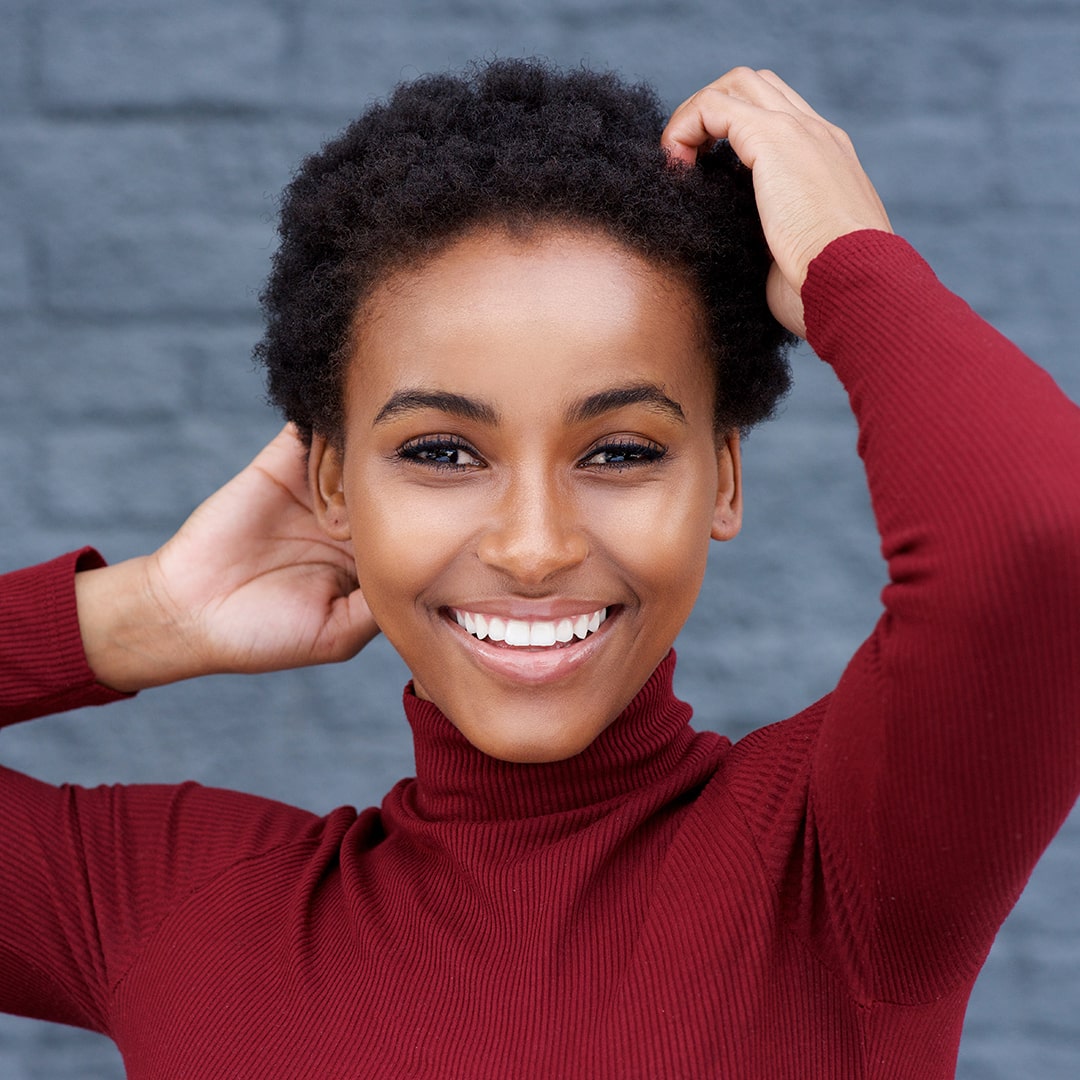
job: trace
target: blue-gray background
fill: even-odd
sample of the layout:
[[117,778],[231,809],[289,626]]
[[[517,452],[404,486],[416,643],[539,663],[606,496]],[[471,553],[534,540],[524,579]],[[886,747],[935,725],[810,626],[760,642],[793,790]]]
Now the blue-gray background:
[[[1047,367],[1075,400],[1080,396],[1080,367],[1074,357],[1080,253],[1080,7],[1075,0],[458,0],[382,4],[337,0],[0,0],[0,570],[93,542],[112,560],[153,549],[201,498],[242,465],[277,429],[248,356],[260,330],[256,298],[272,250],[274,199],[298,160],[399,80],[481,56],[543,54],[570,65],[582,61],[650,79],[672,105],[736,62],[775,68],[851,134],[895,221],[950,285]],[[806,351],[796,356],[797,386],[779,422],[754,433],[746,449],[748,515],[742,538],[715,552],[703,599],[680,643],[679,691],[696,705],[699,723],[735,735],[788,714],[829,689],[876,615],[883,575],[844,396],[826,367]],[[346,667],[254,679],[218,678],[148,693],[130,704],[41,721],[4,733],[4,760],[50,780],[197,780],[256,791],[323,811],[339,803],[371,804],[412,764],[400,710],[405,670],[382,641]],[[958,1074],[967,1080],[1013,1077],[1076,1078],[1080,1066],[1080,812],[1055,841],[998,941],[969,1009]],[[121,1077],[117,1051],[101,1037],[21,1020],[0,1020],[0,1077]],[[1002,504],[1009,500],[1008,444],[1025,431],[1002,431]]]

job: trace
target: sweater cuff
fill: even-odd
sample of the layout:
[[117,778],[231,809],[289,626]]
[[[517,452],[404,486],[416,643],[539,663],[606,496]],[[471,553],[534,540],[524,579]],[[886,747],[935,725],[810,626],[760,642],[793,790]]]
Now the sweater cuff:
[[[829,359],[851,339],[851,327],[859,327],[872,338],[876,332],[889,338],[901,327],[884,324],[883,316],[892,313],[893,322],[919,316],[921,299],[931,292],[939,297],[945,290],[929,265],[909,243],[901,237],[883,231],[866,229],[846,234],[834,240],[811,262],[802,290],[807,340],[818,355]],[[882,296],[888,296],[888,306],[883,305]],[[958,304],[964,303],[948,294]]]
[[96,680],[85,656],[78,620],[74,582],[74,573],[106,565],[101,556],[90,547],[0,577],[0,726],[89,705],[99,705],[134,696],[107,688]]

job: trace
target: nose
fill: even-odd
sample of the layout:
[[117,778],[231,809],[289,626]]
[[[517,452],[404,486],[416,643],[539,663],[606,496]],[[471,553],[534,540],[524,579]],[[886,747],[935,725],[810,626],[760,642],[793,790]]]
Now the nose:
[[534,587],[544,584],[561,572],[581,564],[587,556],[589,547],[575,500],[551,478],[516,478],[509,480],[497,503],[490,523],[480,538],[477,554],[483,563],[502,572],[523,586]]

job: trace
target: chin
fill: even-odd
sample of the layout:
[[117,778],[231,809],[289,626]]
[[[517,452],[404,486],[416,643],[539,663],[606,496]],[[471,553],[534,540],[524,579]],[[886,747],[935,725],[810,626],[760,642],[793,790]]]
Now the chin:
[[558,762],[575,756],[589,747],[608,725],[599,724],[584,730],[579,726],[569,729],[557,723],[540,722],[517,725],[508,731],[505,724],[492,725],[490,729],[478,730],[472,725],[458,729],[474,747],[490,757],[510,763],[521,764],[540,764]]

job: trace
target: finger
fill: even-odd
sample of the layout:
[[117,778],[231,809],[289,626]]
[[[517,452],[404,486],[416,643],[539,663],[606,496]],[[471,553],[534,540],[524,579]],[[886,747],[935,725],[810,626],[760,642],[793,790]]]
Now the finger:
[[735,102],[761,109],[797,116],[801,114],[820,119],[804,102],[798,103],[787,96],[786,85],[775,75],[768,79],[755,70],[743,67],[733,69],[686,100],[674,111],[661,137],[661,144],[672,158],[693,164],[700,147],[730,136],[730,126]]
[[803,97],[774,72],[768,69],[759,69],[756,74],[765,82],[772,86],[783,95],[790,105],[824,123],[828,123]]
[[[696,96],[696,101],[671,121],[665,130],[662,144],[672,158],[692,163],[696,159],[697,147],[725,138],[744,165],[752,169],[756,164],[760,150],[774,135],[780,110],[768,110],[710,86]],[[787,108],[781,116],[788,118],[784,126],[800,115]],[[769,117],[774,118],[772,123],[762,123]]]
[[251,464],[250,468],[263,474],[290,493],[294,499],[306,506],[310,504],[307,480],[307,466],[305,448],[294,425],[289,423],[256,455]]

